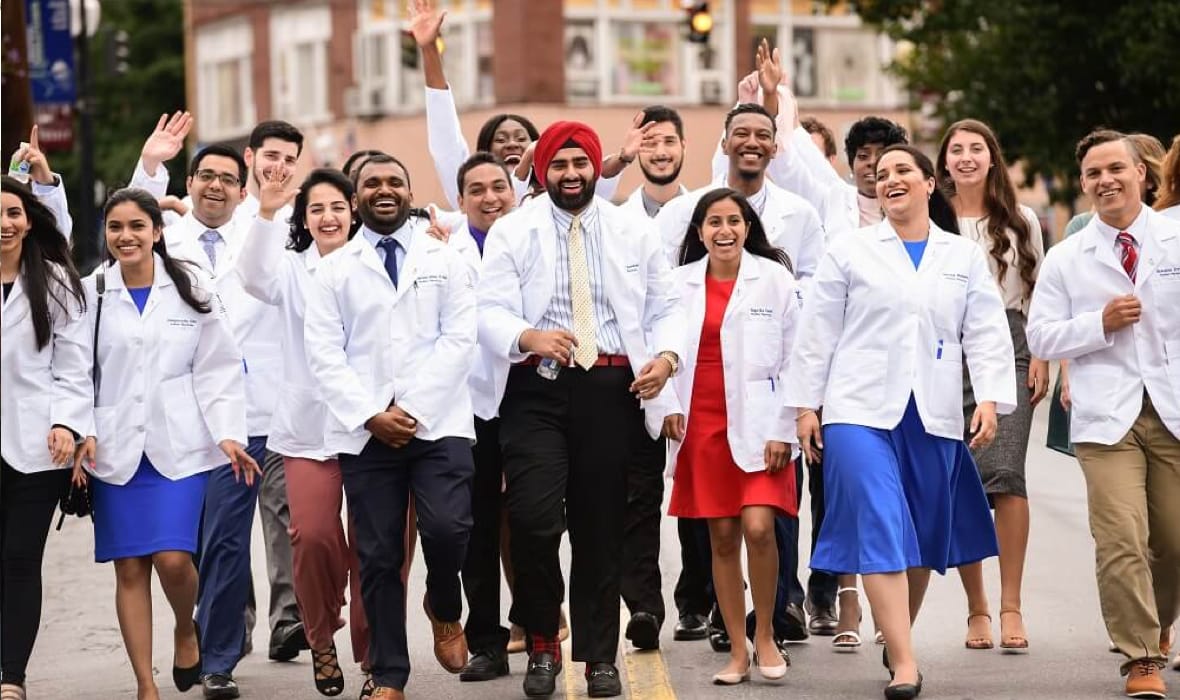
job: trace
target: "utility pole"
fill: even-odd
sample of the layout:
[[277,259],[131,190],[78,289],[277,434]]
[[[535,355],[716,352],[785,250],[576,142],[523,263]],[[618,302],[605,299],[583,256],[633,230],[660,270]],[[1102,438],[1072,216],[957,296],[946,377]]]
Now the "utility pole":
[[18,148],[21,141],[27,141],[33,124],[32,98],[28,67],[26,25],[24,0],[9,0],[0,5],[0,23],[3,27],[3,74],[2,101],[5,108],[0,143],[0,156],[6,171],[9,158]]
[[99,250],[96,225],[93,126],[92,107],[90,97],[90,57],[88,15],[84,5],[80,14],[80,30],[77,40],[77,106],[81,128],[80,159],[80,217],[75,226],[80,226],[80,233],[75,239],[76,255],[79,260],[89,262],[97,259]]

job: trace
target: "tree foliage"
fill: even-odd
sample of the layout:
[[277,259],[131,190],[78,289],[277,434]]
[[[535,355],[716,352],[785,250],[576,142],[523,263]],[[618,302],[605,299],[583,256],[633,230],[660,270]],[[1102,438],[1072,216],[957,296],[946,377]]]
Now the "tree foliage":
[[905,47],[891,67],[914,96],[934,108],[934,117],[944,125],[968,116],[987,122],[997,132],[1009,161],[1023,160],[1029,181],[1038,176],[1053,176],[1055,199],[1070,201],[1076,196],[1078,169],[1073,155],[1076,142],[1097,125],[1152,134],[1167,143],[1180,129],[1180,2],[1153,1],[1113,3],[1094,0],[860,0],[853,3],[863,20],[881,28]]
[[[102,18],[88,50],[91,79],[90,93],[93,117],[95,178],[109,190],[126,185],[130,178],[144,140],[152,131],[160,114],[186,108],[182,3],[177,0],[120,0],[102,3]],[[75,149],[70,153],[50,154],[51,165],[66,181],[72,213],[79,219],[81,196],[80,167],[81,130],[80,119],[75,118]],[[117,29],[126,32],[128,53],[125,71],[119,72],[111,60],[109,38]],[[169,165],[172,188],[182,185],[184,163],[177,159]],[[87,235],[93,228],[75,220],[76,235]]]

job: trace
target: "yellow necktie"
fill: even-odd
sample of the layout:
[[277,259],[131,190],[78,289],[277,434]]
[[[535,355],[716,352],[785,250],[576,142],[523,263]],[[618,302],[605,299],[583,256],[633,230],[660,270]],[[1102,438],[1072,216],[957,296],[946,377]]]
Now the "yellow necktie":
[[594,311],[586,252],[580,217],[575,215],[570,228],[568,242],[570,291],[574,324],[573,332],[579,345],[574,349],[574,361],[586,371],[593,367],[598,357],[596,338],[597,323]]

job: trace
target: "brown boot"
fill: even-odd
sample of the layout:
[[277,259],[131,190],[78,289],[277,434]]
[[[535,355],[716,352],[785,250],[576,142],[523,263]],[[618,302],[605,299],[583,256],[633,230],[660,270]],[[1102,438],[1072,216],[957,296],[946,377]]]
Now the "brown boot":
[[437,620],[432,613],[429,603],[428,597],[424,596],[423,606],[427,616],[431,623],[434,640],[434,653],[441,666],[450,673],[460,673],[466,665],[468,660],[468,647],[462,627],[459,622],[445,622]]
[[405,696],[403,691],[389,687],[380,686],[375,688],[372,695],[370,696],[372,700],[405,700]]
[[1133,661],[1128,673],[1125,688],[1125,693],[1128,697],[1137,698],[1166,698],[1166,686],[1156,662],[1150,659],[1144,658]]

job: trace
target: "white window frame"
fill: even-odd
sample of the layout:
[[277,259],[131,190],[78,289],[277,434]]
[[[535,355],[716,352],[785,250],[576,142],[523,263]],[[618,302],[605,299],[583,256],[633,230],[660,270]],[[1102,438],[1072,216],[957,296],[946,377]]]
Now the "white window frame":
[[[288,120],[301,126],[313,126],[331,121],[332,115],[329,101],[328,80],[328,50],[332,35],[330,5],[323,3],[290,7],[277,7],[271,11],[269,19],[272,112],[276,118]],[[292,80],[306,84],[311,95],[310,104],[298,104],[296,98],[297,92],[288,84],[284,83],[282,74],[284,65],[293,76]],[[312,53],[312,69],[310,75],[304,75],[297,70],[296,56],[298,47],[310,45]]]
[[[200,140],[204,142],[230,139],[249,132],[256,120],[256,109],[253,97],[253,30],[248,18],[237,18],[202,26],[196,30],[197,123]],[[236,84],[239,94],[240,112],[237,123],[222,124],[216,121],[221,112],[217,70],[226,63],[235,63],[239,75]]]

